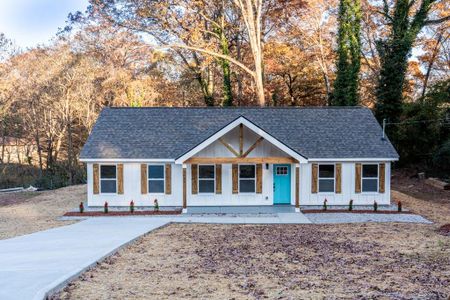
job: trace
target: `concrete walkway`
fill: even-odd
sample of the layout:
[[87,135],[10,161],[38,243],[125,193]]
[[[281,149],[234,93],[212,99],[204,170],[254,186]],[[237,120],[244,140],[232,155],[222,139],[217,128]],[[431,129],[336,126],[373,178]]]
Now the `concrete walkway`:
[[78,223],[5,240],[0,240],[0,299],[4,300],[11,299],[42,299],[54,291],[59,289],[97,262],[148,232],[172,222],[183,223],[210,223],[233,224],[297,224],[312,223],[301,213],[285,213],[284,214],[258,215],[189,215],[150,217],[97,217],[84,220]]
[[368,222],[375,223],[393,222],[404,223],[417,223],[432,224],[432,222],[423,217],[419,215],[411,214],[383,214],[359,213],[361,214],[353,213],[308,213],[307,216],[310,221],[315,224],[328,224],[351,223],[364,223]]

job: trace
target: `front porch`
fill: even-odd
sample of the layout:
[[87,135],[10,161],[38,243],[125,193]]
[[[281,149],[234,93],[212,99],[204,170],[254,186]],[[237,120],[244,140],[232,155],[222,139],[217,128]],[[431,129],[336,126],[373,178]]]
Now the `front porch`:
[[[183,212],[196,213],[250,213],[275,214],[281,212],[299,212],[300,195],[299,190],[299,174],[300,164],[307,163],[305,159],[244,118],[239,118],[211,137],[175,161],[175,164],[182,164]],[[273,206],[283,204],[280,208]]]

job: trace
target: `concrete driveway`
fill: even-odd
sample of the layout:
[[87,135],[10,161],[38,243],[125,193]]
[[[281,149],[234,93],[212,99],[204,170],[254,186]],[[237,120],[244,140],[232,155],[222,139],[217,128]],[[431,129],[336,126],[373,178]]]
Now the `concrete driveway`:
[[0,241],[0,299],[43,299],[47,293],[62,286],[101,259],[142,235],[169,222],[168,218],[128,218],[124,220],[117,218],[93,218],[72,225],[60,227],[10,239]]
[[300,224],[311,223],[302,213],[286,213],[261,216],[247,215],[188,215],[156,217],[99,217],[87,219],[75,224],[56,228],[5,240],[0,240],[0,299],[4,300],[11,299],[41,299],[64,286],[71,280],[100,260],[110,255],[119,249],[148,232],[172,222],[183,223],[211,223],[234,224]]

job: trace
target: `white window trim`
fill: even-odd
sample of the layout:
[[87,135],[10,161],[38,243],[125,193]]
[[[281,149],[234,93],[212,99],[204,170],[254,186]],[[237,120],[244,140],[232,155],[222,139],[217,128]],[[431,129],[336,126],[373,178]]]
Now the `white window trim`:
[[[317,188],[318,194],[325,195],[332,195],[336,194],[336,163],[320,163],[322,164],[318,164],[317,175]],[[323,165],[333,165],[334,170],[333,175],[333,177],[322,177],[322,179],[327,180],[333,180],[333,191],[331,192],[321,192],[320,189],[320,178],[321,180],[320,173],[320,166]]]
[[[118,187],[117,164],[111,163],[107,163],[103,164],[99,164],[99,179],[100,191],[100,195],[117,195],[118,193]],[[114,166],[116,169],[116,176],[114,179],[112,178],[106,178],[102,179],[101,174],[101,170],[102,166]],[[110,193],[102,192],[102,180],[111,181],[115,180],[114,181],[116,182],[116,192],[114,193]]]
[[[249,164],[247,164],[243,163],[245,164],[238,164],[238,194],[248,195],[252,195],[256,194],[256,175],[257,177],[256,170],[256,164],[247,163]],[[252,165],[254,166],[254,170],[255,170],[254,174],[254,178],[242,178],[242,180],[254,180],[254,192],[241,192],[240,189],[240,183],[241,179],[240,174],[240,167],[241,165],[243,166]]]
[[[215,195],[216,191],[216,168],[215,164],[200,164],[197,166],[198,182],[198,195]],[[200,166],[213,166],[214,168],[214,177],[213,179],[207,178],[200,178],[200,171],[199,173]],[[208,181],[213,181],[214,183],[214,192],[200,192],[200,182],[201,180]]]
[[[362,163],[361,166],[361,194],[369,195],[372,194],[379,194],[379,175],[380,177],[379,171],[380,173],[379,163]],[[377,176],[375,177],[365,177],[363,176],[364,172],[363,171],[364,165],[377,165]],[[375,178],[377,182],[376,186],[377,190],[375,191],[366,191],[366,193],[363,189],[363,180],[365,179],[369,179],[374,180]]]
[[[156,195],[165,195],[166,189],[166,185],[165,180],[166,182],[166,177],[165,164],[147,164],[147,194]],[[149,182],[150,180],[154,180],[163,181],[163,192],[159,193],[150,193],[150,186]],[[162,166],[163,168],[163,178],[150,178],[150,174],[149,169],[150,166]]]

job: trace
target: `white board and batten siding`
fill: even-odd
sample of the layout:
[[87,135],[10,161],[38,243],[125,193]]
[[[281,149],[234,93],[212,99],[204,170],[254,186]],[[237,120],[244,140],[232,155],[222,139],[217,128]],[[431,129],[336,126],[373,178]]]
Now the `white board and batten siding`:
[[[141,194],[141,163],[129,162],[123,162],[123,183],[124,187],[123,194],[102,194],[100,190],[99,194],[93,194],[93,163],[87,163],[88,191],[88,206],[103,206],[106,200],[110,206],[129,206],[131,200],[133,200],[136,206],[153,206],[154,199],[158,199],[159,206],[182,206],[182,166],[180,165],[171,164],[171,194]],[[110,163],[106,162],[103,162],[98,165],[104,164],[107,165],[119,163],[121,162]],[[156,162],[150,164],[160,164]],[[164,165],[166,163],[162,162],[160,163]]]
[[[365,163],[364,161],[352,162],[341,162],[337,161],[336,163],[341,163],[341,193],[312,193],[312,167],[313,163],[303,164],[300,165],[300,205],[322,205],[326,197],[328,205],[348,205],[350,200],[350,199],[354,200],[353,205],[373,205],[374,201],[381,205],[390,204],[390,186],[391,166],[390,162],[366,162],[371,164],[380,163],[385,163],[385,189],[384,193],[374,192],[365,192],[355,193],[355,163]],[[334,162],[325,162],[328,164]]]
[[[93,194],[93,163],[87,163],[88,180],[87,184],[88,206],[103,206],[106,200],[110,206],[128,206],[132,199],[136,206],[153,206],[153,200],[157,198],[160,206],[182,206],[182,165],[172,164],[171,181],[172,189],[171,194],[141,194],[141,179],[140,163],[132,163],[124,162],[123,166],[124,178],[124,194]],[[375,200],[380,204],[390,204],[390,185],[391,167],[389,162],[385,162],[385,193],[355,193],[355,162],[342,162],[342,172],[341,193],[311,193],[312,179],[312,163],[300,164],[300,205],[322,205],[325,197],[330,205],[347,205],[350,199],[354,199],[354,205],[372,205]],[[261,194],[232,194],[232,168],[231,164],[222,164],[222,194],[192,194],[191,175],[191,166],[187,165],[187,206],[219,206],[250,205],[273,205],[273,165],[269,164],[269,170],[263,163],[263,189]],[[291,204],[295,205],[295,164],[291,164]]]

